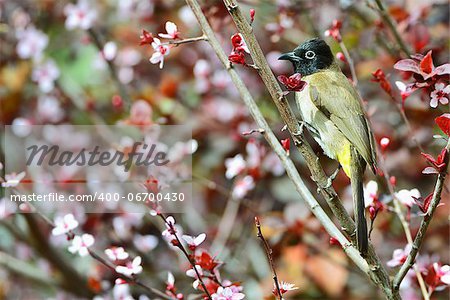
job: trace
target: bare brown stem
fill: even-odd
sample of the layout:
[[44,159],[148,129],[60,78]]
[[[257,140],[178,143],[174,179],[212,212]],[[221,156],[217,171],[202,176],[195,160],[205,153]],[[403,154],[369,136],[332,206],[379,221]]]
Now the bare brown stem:
[[375,0],[375,2],[377,6],[379,12],[384,21],[388,26],[400,48],[404,53],[408,57],[412,54],[401,37],[394,23],[394,21],[386,10],[381,0]]
[[198,36],[200,37],[187,38],[179,40],[171,40],[162,44],[166,45],[178,45],[190,43],[201,41],[207,41],[207,37],[203,36]]
[[171,230],[171,234],[175,237],[176,241],[177,242],[175,246],[180,249],[190,264],[196,274],[197,278],[199,281],[201,285],[204,290],[204,293],[207,295],[208,299],[212,300],[212,298],[206,287],[206,285],[203,280],[202,277],[196,267],[195,262],[189,254],[179,238],[173,225],[169,222],[167,222],[167,218],[161,213],[158,214],[158,215]]
[[272,272],[272,276],[274,283],[275,288],[277,293],[276,296],[277,297],[281,300],[283,299],[279,284],[279,281],[277,276],[272,254],[273,254],[273,252],[270,246],[267,241],[263,235],[261,228],[261,225],[259,220],[258,217],[255,217],[255,223],[257,230],[257,236],[261,241],[263,244]]
[[358,82],[354,62],[343,41],[340,41],[339,44],[347,61],[348,62],[352,77],[353,85],[356,86],[357,86]]

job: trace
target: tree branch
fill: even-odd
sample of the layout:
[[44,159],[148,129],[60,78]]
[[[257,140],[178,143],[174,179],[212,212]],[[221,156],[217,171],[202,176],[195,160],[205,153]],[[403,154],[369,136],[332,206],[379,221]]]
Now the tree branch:
[[[199,4],[196,0],[186,0],[187,4],[191,7],[205,35],[219,59],[227,70],[240,95],[250,112],[258,127],[262,129],[265,138],[274,151],[279,157],[288,175],[291,179],[298,193],[331,236],[336,238],[343,247],[344,251],[357,266],[364,272],[378,285],[382,286],[384,292],[389,299],[399,299],[398,293],[392,293],[391,284],[387,273],[374,251],[373,247],[369,247],[369,256],[367,262],[362,258],[358,251],[347,239],[333,223],[306,186],[290,158],[287,155],[261,113],[249,91],[239,76],[233,68],[229,68],[229,61],[214,33],[205,17]],[[301,129],[291,109],[267,63],[263,53],[252,32],[252,28],[245,19],[234,1],[226,1],[226,5],[232,15],[239,30],[250,49],[253,61],[258,68],[257,70],[262,78],[291,134],[294,142],[306,161],[314,179],[318,184],[322,194],[330,206],[334,214],[341,223],[343,229],[354,242],[355,236],[355,226],[353,221],[349,216],[332,187],[327,187],[328,178],[325,174],[315,154],[307,142],[303,139]]]
[[400,48],[408,57],[412,54],[401,37],[395,26],[394,22],[386,10],[381,0],[375,0],[378,10],[385,23],[387,23],[387,24],[391,31],[394,36],[394,37]]
[[257,237],[262,241],[267,257],[269,261],[269,264],[272,270],[274,285],[277,293],[276,297],[277,297],[281,300],[283,299],[282,294],[280,288],[279,282],[273,260],[272,252],[273,254],[273,252],[265,238],[262,233],[261,229],[261,225],[259,220],[256,216],[255,219],[255,223],[257,230]]
[[[435,187],[431,202],[427,212],[424,217],[421,223],[418,231],[415,238],[410,252],[405,262],[400,269],[395,278],[393,282],[393,286],[394,290],[398,290],[403,279],[408,271],[413,265],[416,257],[420,249],[424,239],[425,234],[431,221],[435,211],[441,199],[441,196],[444,185],[445,178],[447,174],[449,160],[447,155],[446,167],[447,166],[445,171],[441,172],[438,176]],[[448,153],[450,150],[450,139],[448,139],[446,147]]]

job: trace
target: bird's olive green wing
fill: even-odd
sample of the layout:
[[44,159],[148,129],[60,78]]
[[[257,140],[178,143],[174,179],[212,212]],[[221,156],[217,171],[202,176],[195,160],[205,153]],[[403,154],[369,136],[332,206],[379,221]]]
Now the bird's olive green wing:
[[358,95],[356,91],[345,76],[340,71],[329,70],[312,74],[307,82],[310,84],[309,90],[311,99],[322,113],[329,118],[344,135],[353,145],[373,170],[376,165],[376,151],[373,136],[366,118]]

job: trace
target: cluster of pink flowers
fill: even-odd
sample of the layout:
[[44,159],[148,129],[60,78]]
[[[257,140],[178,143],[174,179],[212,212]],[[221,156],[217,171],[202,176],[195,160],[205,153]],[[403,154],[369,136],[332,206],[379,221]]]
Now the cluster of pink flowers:
[[247,141],[246,149],[247,155],[245,159],[242,154],[238,154],[231,158],[225,159],[225,164],[226,170],[225,175],[227,179],[231,179],[237,177],[234,188],[232,193],[235,198],[242,198],[246,196],[248,192],[252,190],[255,186],[255,181],[261,179],[269,173],[271,173],[276,176],[279,176],[284,173],[284,169],[275,153],[268,151],[260,142],[252,138]]
[[[149,31],[143,30],[140,39],[140,45],[149,45],[153,48],[154,52],[150,59],[149,59],[152,64],[158,64],[159,62],[159,67],[162,69],[164,65],[164,59],[170,52],[171,46],[167,43],[162,43],[160,39],[153,36]],[[172,22],[168,21],[165,25],[166,33],[159,33],[158,35],[159,37],[171,40],[178,40],[182,38],[176,24]]]
[[[213,299],[228,300],[240,300],[246,296],[242,293],[242,287],[235,283],[231,283],[230,281],[221,279],[220,268],[223,263],[214,258],[207,250],[199,248],[202,243],[206,240],[206,234],[202,233],[197,236],[184,235],[182,227],[177,224],[173,216],[163,217],[158,211],[155,215],[160,216],[164,219],[166,229],[162,232],[162,236],[174,247],[180,249],[184,254],[188,256],[188,259],[191,264],[191,268],[186,271],[186,276],[193,278],[194,280],[192,285],[195,289],[203,292],[203,296],[206,296],[206,291]],[[184,299],[184,295],[178,292],[175,283],[175,277],[169,272],[166,288],[166,294],[177,299]]]
[[449,100],[450,87],[449,85],[450,65],[449,63],[436,67],[434,66],[431,49],[425,56],[418,54],[412,55],[410,59],[404,59],[397,62],[394,66],[394,68],[403,72],[405,79],[412,77],[413,82],[407,85],[402,82],[396,82],[397,86],[400,90],[403,101],[415,91],[420,89],[431,97],[430,104],[431,108],[436,108],[440,102],[442,105],[448,104]]

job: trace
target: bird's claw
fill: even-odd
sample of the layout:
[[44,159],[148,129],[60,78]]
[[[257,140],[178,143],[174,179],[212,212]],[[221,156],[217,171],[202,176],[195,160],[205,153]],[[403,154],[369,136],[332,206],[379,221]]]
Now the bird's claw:
[[328,177],[326,186],[323,188],[327,189],[331,186],[334,180],[337,176],[339,172],[342,167],[340,164],[337,169]]

